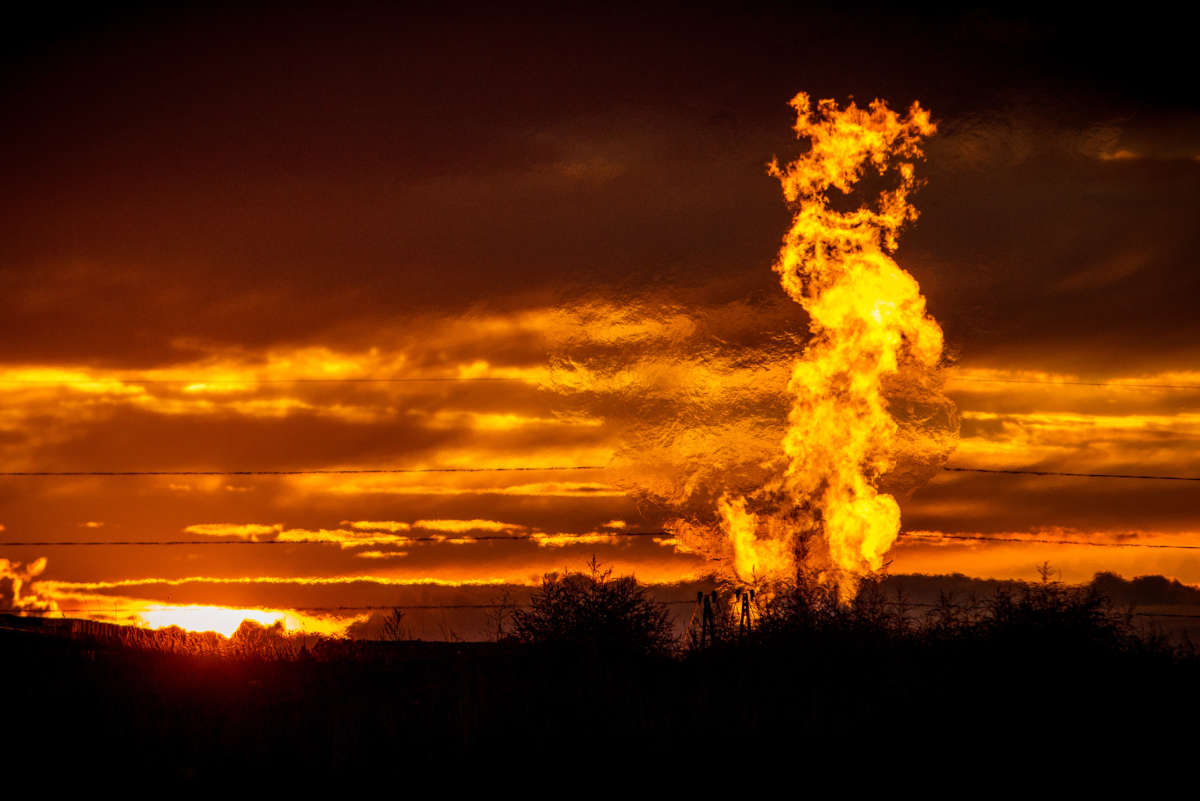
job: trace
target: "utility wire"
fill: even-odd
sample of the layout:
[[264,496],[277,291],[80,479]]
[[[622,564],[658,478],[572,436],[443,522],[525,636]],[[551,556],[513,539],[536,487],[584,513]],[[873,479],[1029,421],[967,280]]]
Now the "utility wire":
[[[974,611],[986,609],[990,606],[986,601],[981,603],[961,604],[951,603],[947,604],[928,602],[906,601],[888,601],[887,606],[893,606],[923,608],[936,608],[947,606]],[[1200,614],[1194,613],[1148,612],[1133,612],[1131,616],[1140,617],[1160,617],[1200,619]]]
[[[331,545],[354,544],[354,540],[299,539],[295,540],[150,540],[66,541],[26,541],[0,542],[0,547],[50,547],[54,546],[75,547],[120,546],[277,546],[310,544]],[[473,542],[488,541],[523,541],[543,539],[574,538],[586,543],[595,536],[612,537],[658,537],[673,536],[671,532],[661,531],[629,532],[623,531],[597,532],[558,534],[537,533],[502,535],[407,536],[402,534],[395,534],[396,544],[406,544],[410,542],[455,543],[465,541]],[[365,547],[373,543],[361,543]],[[380,532],[366,532],[371,535]]]
[[[419,610],[463,610],[522,609],[531,608],[530,604],[487,603],[483,604],[407,604],[315,606],[289,606],[282,608],[246,607],[248,611],[287,612],[384,611],[398,609],[402,611]],[[179,606],[167,605],[139,606],[130,605],[103,607],[61,607],[53,610],[12,608],[0,610],[0,614],[55,614],[65,612],[106,612],[110,613],[163,611],[204,613],[227,607],[218,605],[199,603]],[[698,604],[695,598],[678,600],[654,601],[659,604],[671,606]]]
[[[576,471],[607,470],[607,465],[555,465],[549,466],[449,467],[412,468],[350,468],[287,470],[225,470],[203,471],[198,470],[120,471],[0,471],[0,477],[125,477],[148,476],[267,476],[395,474]],[[1186,481],[1200,482],[1200,477],[1164,475],[1098,473],[1013,469],[980,468],[944,466],[943,471],[1059,477]]]
[[[377,605],[299,606],[274,609],[248,607],[249,611],[284,612],[303,612],[378,611],[396,610],[405,611],[522,609],[532,608],[529,604],[513,604],[490,603],[486,604],[399,604]],[[0,610],[0,614],[19,615],[46,615],[83,612],[100,613],[150,612],[157,611],[205,613],[224,606],[196,604],[180,606],[158,605],[154,606],[62,607],[53,610],[12,608]],[[1133,612],[1132,616],[1195,619],[1200,619],[1199,613],[1153,612]],[[943,604],[929,602],[906,601],[902,602],[886,602],[890,606],[897,606],[917,608],[937,608]],[[697,605],[696,599],[655,601],[666,606]],[[986,603],[977,603],[964,606],[973,610],[988,608]],[[951,604],[960,607],[965,605]]]
[[452,473],[513,472],[564,471],[589,471],[606,469],[604,465],[571,465],[567,466],[521,466],[473,467],[389,468],[306,469],[302,470],[226,470],[204,471],[195,470],[159,471],[0,471],[0,477],[76,477],[93,476],[116,477],[145,476],[271,476],[326,475],[390,474]]
[[980,534],[953,534],[913,532],[902,532],[899,536],[903,539],[956,540],[1046,544],[1081,545],[1092,547],[1196,550],[1200,550],[1200,545],[1127,542],[1105,542],[1074,539],[1066,539],[1035,537],[1017,537]]
[[[13,608],[6,610],[0,610],[0,614],[24,613],[29,614],[55,614],[63,612],[104,612],[109,613],[166,611],[174,612],[197,613],[210,612],[216,609],[233,608],[215,604],[195,603],[197,604],[137,606],[133,605],[101,607],[97,606],[63,607],[55,609],[27,609]],[[525,608],[528,605],[512,604],[466,604],[416,605],[392,604],[386,605],[303,607],[268,608],[264,607],[246,607],[246,611],[283,612],[322,612],[384,610],[399,609],[403,610],[468,609]],[[242,607],[235,607],[240,612]]]
[[[181,546],[244,546],[333,545],[353,544],[353,540],[342,541],[334,540],[309,539],[305,540],[210,540],[46,541],[26,541],[0,542],[0,547],[40,547]],[[1019,543],[1074,545],[1093,547],[1162,549],[1171,550],[1200,550],[1200,545],[1161,543],[1113,542],[1037,537],[1014,537],[1002,535],[910,532],[903,532],[898,536],[903,539],[987,541]],[[585,545],[595,536],[618,538],[661,537],[674,537],[674,532],[664,531],[613,532],[545,535],[541,534],[430,536],[408,537],[396,534],[396,545],[418,542],[457,544],[463,542],[504,541],[534,541],[544,538],[557,538],[577,539]],[[371,543],[362,543],[364,548]]]
[[952,375],[948,375],[946,380],[950,381],[976,383],[1001,383],[1043,385],[1057,386],[1061,385],[1074,386],[1107,387],[1119,389],[1160,389],[1200,391],[1200,385],[1190,384],[1171,384],[1131,383],[1115,381],[1099,381],[1095,382],[1081,381],[1063,381],[1028,379],[984,378],[964,377]]
[[445,383],[496,382],[525,382],[523,378],[501,377],[317,377],[282,378],[215,379],[196,378],[192,379],[149,379],[145,378],[113,376],[84,379],[55,380],[51,379],[0,379],[0,386],[86,386],[107,383],[158,385],[178,385],[233,386],[246,384],[263,385],[355,383],[364,384]]
[[[315,377],[223,379],[188,378],[171,379],[159,378],[142,378],[135,376],[113,376],[79,379],[12,379],[0,378],[0,386],[86,386],[110,382],[150,385],[194,385],[219,386],[242,385],[332,384],[343,383],[373,384],[502,382],[523,383],[528,379],[513,377]],[[946,380],[971,383],[1002,383],[1032,385],[1105,387],[1120,389],[1160,389],[1200,391],[1200,384],[1167,384],[1114,381],[1090,381],[969,377],[950,374]]]
[[1095,473],[1053,471],[1022,469],[970,468],[968,467],[944,466],[942,470],[950,472],[968,472],[994,474],[1030,475],[1037,476],[1124,479],[1186,481],[1200,482],[1200,477],[1187,476],[1129,474]]

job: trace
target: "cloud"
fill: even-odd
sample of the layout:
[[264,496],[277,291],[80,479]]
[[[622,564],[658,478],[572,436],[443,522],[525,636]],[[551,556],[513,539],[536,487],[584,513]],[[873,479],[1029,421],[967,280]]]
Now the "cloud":
[[367,476],[357,477],[329,476],[304,476],[291,483],[298,493],[317,490],[335,495],[394,495],[419,497],[442,496],[491,496],[581,498],[623,498],[628,493],[622,488],[601,482],[552,481],[512,484],[505,483],[506,477],[501,473],[485,479],[448,479],[444,484],[430,484],[418,479],[400,476]]
[[609,533],[595,532],[576,534],[547,534],[538,532],[532,535],[531,539],[540,547],[555,547],[559,548],[582,545],[610,544],[628,543],[628,539]]
[[1151,264],[1155,254],[1151,251],[1129,250],[1113,254],[1097,265],[1083,269],[1058,281],[1055,288],[1064,292],[1074,292],[1100,289],[1133,277],[1147,269]]
[[46,570],[47,562],[46,557],[40,557],[31,562],[24,563],[0,558],[0,608],[19,611],[54,611],[59,608],[53,598],[43,597],[41,582],[33,581]]
[[393,532],[408,530],[408,525],[386,521],[378,525],[356,525],[349,529],[323,529],[285,528],[283,524],[238,524],[220,523],[191,525],[185,528],[185,532],[215,537],[233,537],[256,542],[334,543],[342,548],[355,548],[387,544],[398,545],[409,543],[411,539]]
[[1100,160],[1107,161],[1120,161],[1131,160],[1141,158],[1139,154],[1127,149],[1120,149],[1115,151],[1106,151],[1098,153],[1097,156]]
[[490,532],[524,531],[527,527],[522,525],[492,520],[475,519],[469,520],[445,519],[441,520],[416,520],[411,527],[426,530],[459,533],[477,532],[475,531]]
[[408,522],[388,521],[349,521],[343,520],[341,525],[348,525],[355,530],[384,531],[395,533],[403,531],[407,531],[412,527]]
[[283,524],[246,524],[213,523],[209,524],[195,524],[185,527],[184,532],[214,537],[232,537],[257,541],[271,539],[283,529]]
[[278,533],[274,541],[283,542],[324,543],[335,544],[344,549],[384,545],[407,545],[413,541],[408,537],[384,532],[371,532],[354,529],[287,529]]

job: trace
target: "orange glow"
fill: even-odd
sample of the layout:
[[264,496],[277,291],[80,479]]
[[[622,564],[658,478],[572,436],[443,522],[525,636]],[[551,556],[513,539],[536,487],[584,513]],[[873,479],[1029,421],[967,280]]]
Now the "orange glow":
[[273,610],[247,609],[201,605],[164,606],[156,604],[137,612],[138,624],[145,627],[158,629],[174,626],[190,631],[199,632],[212,631],[229,638],[246,619],[271,627],[276,621],[282,621],[285,630],[290,632],[303,631],[311,633],[340,634],[345,630],[345,624],[318,627],[326,631],[315,631],[312,622],[318,618],[302,617],[294,613]]

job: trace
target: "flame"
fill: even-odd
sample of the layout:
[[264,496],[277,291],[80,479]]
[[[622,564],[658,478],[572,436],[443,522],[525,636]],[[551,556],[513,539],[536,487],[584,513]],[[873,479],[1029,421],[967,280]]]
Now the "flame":
[[719,500],[719,509],[722,519],[722,526],[726,534],[733,557],[733,570],[738,580],[746,584],[752,584],[765,577],[776,578],[778,574],[791,575],[794,571],[792,550],[784,540],[758,537],[759,520],[756,514],[747,510],[745,498],[725,496]]
[[[814,110],[808,96],[801,92],[790,102],[797,115],[795,134],[811,143],[809,150],[787,166],[772,161],[769,172],[778,179],[795,214],[774,267],[787,294],[809,313],[811,338],[793,367],[787,388],[793,400],[782,445],[788,463],[781,477],[762,493],[778,496],[772,514],[761,517],[747,511],[746,498],[722,498],[719,508],[732,551],[733,570],[739,579],[795,577],[799,543],[816,533],[825,547],[823,576],[845,601],[855,593],[860,575],[879,570],[900,529],[900,509],[895,497],[877,489],[881,478],[896,466],[899,426],[889,411],[885,390],[894,376],[936,372],[944,342],[940,327],[928,314],[917,281],[891,258],[901,227],[918,216],[908,199],[917,184],[912,163],[923,155],[918,143],[936,130],[928,112],[914,103],[903,117],[876,99],[866,109],[822,99]],[[846,211],[837,211],[831,189],[847,196],[868,170],[899,175],[897,187],[880,192],[877,202]]]

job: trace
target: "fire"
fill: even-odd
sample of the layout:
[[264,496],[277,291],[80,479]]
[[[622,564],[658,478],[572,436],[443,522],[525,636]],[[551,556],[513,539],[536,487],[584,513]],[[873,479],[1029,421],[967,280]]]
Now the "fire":
[[[811,339],[792,369],[788,387],[792,403],[782,444],[787,462],[781,476],[753,498],[771,512],[748,512],[746,498],[722,498],[719,508],[732,553],[733,570],[739,580],[795,578],[800,545],[814,535],[823,548],[821,574],[845,601],[854,595],[860,575],[879,570],[900,529],[900,509],[895,497],[878,489],[882,478],[895,467],[900,433],[887,399],[888,385],[937,372],[944,341],[939,324],[928,314],[917,281],[891,258],[901,227],[918,216],[908,198],[917,185],[913,162],[922,157],[921,139],[936,132],[928,111],[914,103],[903,117],[878,99],[865,108],[822,99],[815,108],[803,92],[790,101],[797,114],[796,136],[811,142],[808,151],[784,167],[774,160],[770,167],[795,215],[774,267],[787,294],[809,313]],[[836,208],[869,171],[899,177],[893,188],[881,191],[876,200],[845,211]]]
[[759,536],[760,522],[758,515],[747,510],[745,498],[734,498],[727,495],[720,498],[719,507],[723,525],[733,557],[733,572],[741,583],[751,584],[762,578],[776,578],[781,573],[787,575],[793,572],[792,550],[784,540]]

